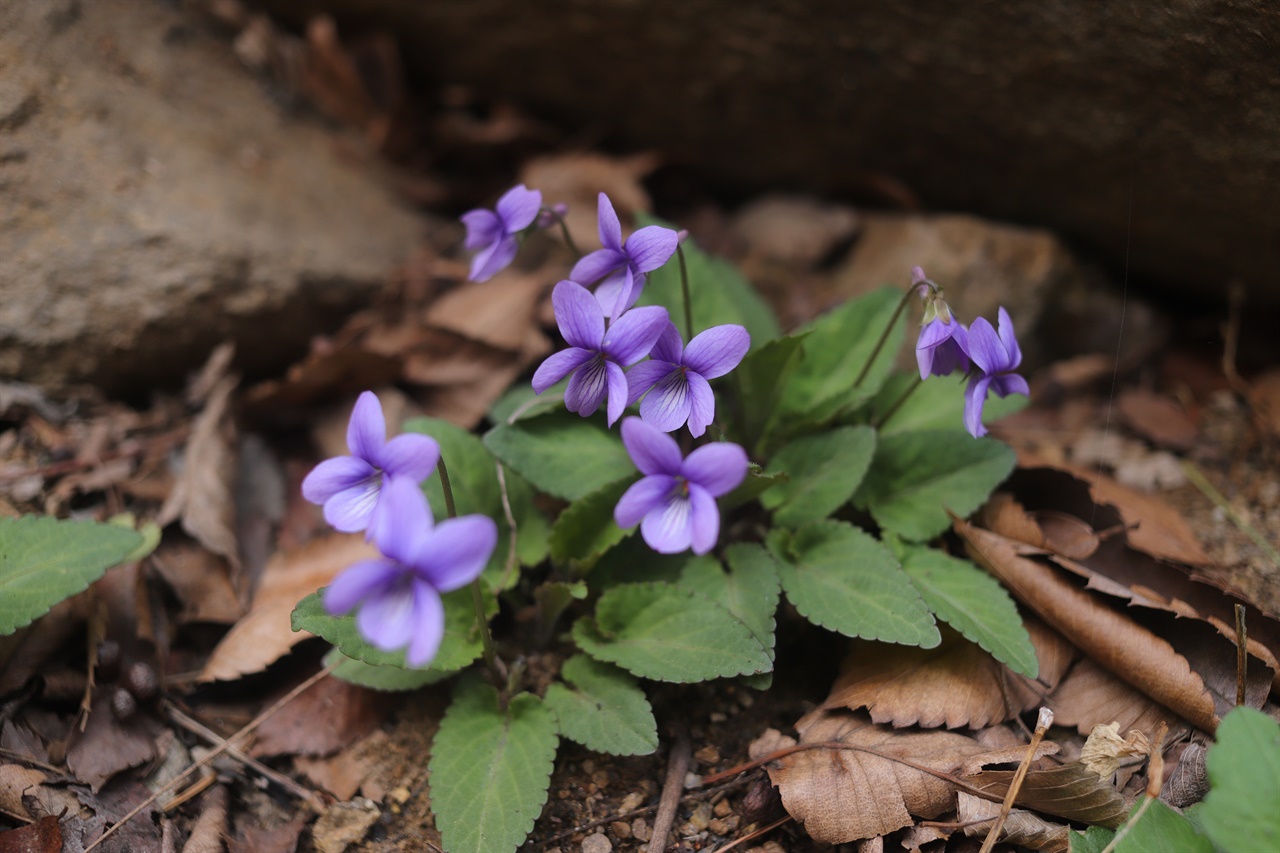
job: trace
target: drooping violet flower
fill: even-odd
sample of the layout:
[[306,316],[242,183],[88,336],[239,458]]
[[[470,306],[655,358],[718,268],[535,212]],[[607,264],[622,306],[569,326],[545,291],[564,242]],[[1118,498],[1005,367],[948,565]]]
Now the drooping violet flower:
[[598,201],[598,232],[603,247],[582,257],[571,270],[569,279],[588,287],[599,283],[594,293],[606,317],[617,318],[634,304],[639,297],[648,273],[664,265],[676,251],[678,243],[677,231],[659,226],[646,226],[636,231],[623,243],[620,221],[607,195],[601,192]]
[[700,437],[714,418],[715,401],[708,380],[727,374],[740,363],[750,346],[750,335],[741,325],[720,325],[699,332],[685,348],[676,325],[669,322],[650,353],[650,360],[637,365],[627,373],[629,391],[627,404],[630,405],[645,396],[639,412],[644,421],[665,432],[672,432],[687,422],[692,436]]
[[548,357],[535,372],[532,382],[535,392],[539,394],[572,372],[565,394],[566,408],[585,417],[593,414],[607,397],[607,419],[610,426],[620,417],[627,404],[627,379],[622,367],[634,364],[647,355],[669,321],[666,309],[659,306],[648,306],[626,313],[606,328],[603,310],[597,301],[583,286],[564,279],[553,289],[552,300],[558,326],[569,347]]
[[748,460],[743,448],[731,443],[712,443],[698,448],[682,459],[677,443],[671,436],[635,417],[630,417],[623,421],[621,432],[623,443],[637,467],[645,476],[626,491],[615,508],[615,520],[620,527],[629,528],[639,522],[644,541],[658,553],[679,553],[691,547],[695,554],[705,554],[713,548],[719,536],[720,519],[716,498],[734,489],[746,476]]
[[484,282],[508,266],[514,260],[518,247],[517,234],[533,224],[541,209],[541,193],[536,190],[529,190],[522,184],[507,191],[495,205],[496,210],[474,209],[462,215],[461,219],[467,230],[464,247],[475,252],[468,279],[477,282]]
[[384,488],[386,508],[378,520],[372,538],[384,557],[358,562],[339,574],[325,591],[323,601],[328,613],[341,616],[357,608],[356,625],[363,638],[385,652],[407,647],[406,662],[416,668],[432,661],[444,636],[444,610],[440,595],[462,587],[480,575],[497,543],[496,523],[486,516],[470,515],[444,521],[434,526],[425,496],[416,482],[408,477],[393,477]]
[[982,411],[989,391],[1002,398],[1012,393],[1029,395],[1029,386],[1024,378],[1012,372],[1019,366],[1022,357],[1011,320],[1006,310],[1001,306],[998,311],[998,333],[985,318],[975,318],[968,331],[965,351],[979,372],[971,375],[965,394],[964,425],[972,436],[980,437],[988,433],[982,422]]
[[918,266],[912,269],[911,287],[918,289],[924,302],[925,308],[916,348],[916,356],[921,379],[925,379],[930,375],[945,376],[957,370],[968,371],[969,359],[965,352],[968,331],[953,315],[940,287],[926,277],[922,268]]
[[440,459],[440,449],[436,440],[426,435],[404,434],[387,441],[385,420],[380,402],[375,394],[366,390],[359,397],[352,413],[347,432],[347,443],[352,455],[337,457],[323,461],[307,475],[301,486],[304,499],[323,506],[325,519],[337,530],[345,532],[368,531],[367,536],[372,536],[372,525],[384,507],[384,487],[386,478],[403,476],[418,484],[430,476]]
[[557,203],[549,207],[542,207],[539,211],[534,223],[534,227],[540,230],[547,230],[555,227],[566,215],[569,209],[567,203]]

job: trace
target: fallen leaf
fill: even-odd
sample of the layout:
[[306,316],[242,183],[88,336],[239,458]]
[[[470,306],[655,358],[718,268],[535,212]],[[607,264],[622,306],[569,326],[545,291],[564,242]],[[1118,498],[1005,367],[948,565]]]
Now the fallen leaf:
[[61,827],[58,816],[49,815],[41,818],[32,824],[7,831],[0,831],[0,853],[60,853],[63,849],[63,840]]
[[155,757],[155,739],[147,730],[140,714],[121,722],[111,711],[110,691],[102,690],[95,695],[84,732],[74,727],[67,748],[66,758],[67,766],[78,779],[88,784],[95,794],[115,775],[129,768],[141,765]]
[[251,754],[256,757],[287,754],[294,755],[325,756],[365,736],[380,723],[388,709],[387,696],[332,677],[326,677],[291,701],[270,717],[258,728]]
[[220,624],[232,624],[244,615],[244,608],[231,584],[226,563],[222,558],[200,545],[190,541],[162,544],[151,556],[151,563],[170,588],[183,607],[175,619],[180,624],[195,622],[208,622]]
[[[1050,822],[1030,812],[1020,809],[1012,809],[1001,828],[998,839],[1000,843],[1051,853],[1069,853],[1068,826]],[[960,791],[958,795],[958,809],[957,822],[963,825],[965,835],[972,838],[985,838],[1002,809],[1000,804]]]
[[1199,431],[1182,406],[1168,396],[1141,389],[1131,389],[1118,394],[1115,403],[1117,413],[1121,421],[1132,430],[1160,446],[1181,450],[1191,449],[1196,443]]
[[861,640],[854,640],[824,708],[867,708],[874,722],[901,726],[980,728],[1005,721],[1042,703],[1070,664],[1073,650],[1061,637],[1033,619],[1026,623],[1040,663],[1040,678],[1037,682],[1013,672],[982,649],[945,627],[941,644],[931,649]]
[[823,202],[809,196],[767,195],[752,201],[735,215],[732,225],[735,237],[745,245],[750,254],[812,267],[817,265],[839,245],[849,240],[855,235],[858,225],[857,215],[851,207]]
[[[1028,771],[1015,799],[1015,804],[1024,808],[1061,817],[1071,821],[1116,828],[1125,820],[1128,807],[1120,793],[1079,761],[1055,767]],[[965,777],[963,781],[1000,801],[1005,797],[1015,772],[1010,770],[988,770]]]
[[233,626],[214,649],[200,675],[200,681],[229,680],[262,670],[285,654],[299,642],[312,636],[305,632],[292,632],[290,617],[299,600],[326,585],[341,571],[358,561],[379,556],[376,548],[365,541],[363,535],[332,533],[288,554],[278,554],[269,561],[249,612]]
[[1104,781],[1110,781],[1116,772],[1123,757],[1147,756],[1151,748],[1149,740],[1144,732],[1131,729],[1126,737],[1121,737],[1119,733],[1120,727],[1117,722],[1107,725],[1094,725],[1081,751],[1080,761]]
[[47,777],[44,772],[17,764],[2,764],[0,768],[0,808],[8,813],[28,818],[32,817],[23,802],[23,796],[26,791],[43,783]]
[[325,789],[340,801],[349,800],[356,794],[375,767],[377,753],[388,748],[389,740],[384,732],[375,731],[369,735],[349,745],[330,757],[319,758],[299,755],[294,758],[294,766],[315,784]]
[[1090,660],[1086,658],[1078,661],[1049,697],[1048,703],[1055,713],[1055,724],[1076,727],[1081,734],[1087,734],[1095,726],[1114,722],[1124,732],[1135,729],[1154,735],[1161,723],[1169,726],[1170,734],[1175,736],[1188,730],[1186,724],[1174,713]]
[[1206,766],[1206,742],[1209,738],[1198,732],[1188,743],[1175,745],[1165,757],[1166,765],[1166,777],[1159,797],[1172,806],[1183,808],[1203,800],[1209,788]]
[[1047,550],[1059,555],[1074,559],[1084,559],[1092,555],[1099,547],[1100,541],[1098,536],[1087,522],[1068,513],[1055,510],[1041,510],[1031,514],[1043,535],[1043,547]]
[[971,556],[995,575],[1013,595],[1093,659],[1152,698],[1185,717],[1195,725],[1212,733],[1218,721],[1212,698],[1202,679],[1166,640],[1100,603],[1089,593],[1067,580],[1058,570],[1042,562],[1018,556],[1014,542],[956,518],[954,528],[964,541]]
[[228,817],[227,813],[229,796],[225,785],[217,784],[202,795],[199,800],[201,811],[191,827],[190,834],[182,849],[182,853],[223,853],[223,842],[228,826]]
[[[647,153],[619,158],[591,152],[552,155],[531,159],[524,164],[520,172],[520,182],[541,190],[545,206],[565,202],[568,206],[566,217],[569,230],[581,251],[586,252],[600,248],[597,225],[597,195],[601,192],[607,194],[624,225],[633,212],[651,210],[651,200],[639,181],[661,165],[657,154]],[[558,228],[550,232],[552,236],[558,236]]]
[[537,331],[536,308],[549,290],[548,276],[512,272],[485,282],[469,282],[438,297],[425,309],[424,320],[428,326],[454,332],[470,339],[513,352],[520,352],[525,348],[531,330]]

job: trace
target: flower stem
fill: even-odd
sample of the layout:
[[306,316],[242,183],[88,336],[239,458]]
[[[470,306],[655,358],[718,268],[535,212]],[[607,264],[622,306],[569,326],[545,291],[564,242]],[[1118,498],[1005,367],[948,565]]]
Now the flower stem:
[[[501,682],[503,669],[497,657],[485,610],[481,586],[478,578],[470,583],[477,626],[481,635],[485,661],[493,676]],[[440,476],[447,516],[452,519],[458,516],[444,459],[441,455],[436,468]]]
[[686,259],[681,245],[677,243],[677,251],[681,280],[686,331],[686,344],[693,339],[693,328],[691,302],[691,295],[688,278]]
[[899,317],[917,288],[913,287],[907,290],[900,301],[894,313],[881,334],[872,352],[854,382],[852,387],[857,388],[865,378],[880,353]]
[[583,255],[572,238],[567,226],[567,221],[563,215],[551,208],[545,208],[554,217],[560,226],[562,234],[567,245],[573,253],[576,260],[581,259]]
[[879,427],[883,426],[892,416],[924,382],[916,375],[910,384],[904,391],[878,419],[872,422],[872,426]]

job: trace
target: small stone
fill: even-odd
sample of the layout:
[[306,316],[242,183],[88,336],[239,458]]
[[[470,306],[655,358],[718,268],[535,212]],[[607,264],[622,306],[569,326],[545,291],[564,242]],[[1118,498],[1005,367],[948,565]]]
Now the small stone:
[[732,813],[732,807],[728,799],[722,799],[714,805],[713,812],[716,817],[723,818]]
[[739,704],[744,708],[749,708],[754,705],[755,699],[749,692],[743,692],[738,698]]
[[618,810],[622,813],[626,813],[634,810],[642,804],[644,800],[644,794],[637,792],[633,792],[626,795],[619,805]]
[[598,832],[588,837],[582,842],[581,849],[582,853],[612,853],[613,847],[612,843],[603,832]]
[[713,723],[724,723],[727,719],[727,715],[719,711],[709,713],[709,720]]
[[636,818],[631,825],[631,829],[633,837],[643,842],[648,842],[651,838],[651,830],[645,819],[641,818]]
[[701,787],[702,783],[702,777],[698,774],[692,772],[688,772],[685,777],[684,784],[684,790],[690,790]]
[[692,826],[695,833],[706,829],[712,816],[712,808],[709,803],[703,802],[696,807],[687,824]]
[[313,842],[318,853],[342,853],[350,846],[360,841],[379,818],[380,812],[375,803],[363,798],[357,798],[349,802],[336,803],[324,812],[316,822],[313,829]]
[[695,759],[705,765],[716,765],[720,760],[720,755],[717,748],[710,744],[698,750],[694,755]]
[[387,796],[396,803],[403,804],[410,798],[411,794],[410,790],[404,786],[399,786],[387,792]]
[[620,839],[630,839],[632,832],[630,825],[623,821],[616,821],[610,824],[611,831]]
[[740,822],[738,816],[734,815],[724,819],[712,819],[708,824],[708,829],[715,834],[722,836],[727,836],[735,830]]

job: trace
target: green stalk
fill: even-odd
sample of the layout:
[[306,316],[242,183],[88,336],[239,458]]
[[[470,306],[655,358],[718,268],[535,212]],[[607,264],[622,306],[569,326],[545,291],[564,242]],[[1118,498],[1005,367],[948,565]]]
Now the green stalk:
[[565,218],[553,209],[549,207],[543,208],[548,211],[556,220],[560,226],[561,231],[567,245],[573,253],[576,260],[581,259],[583,255],[572,238],[567,226]]
[[912,296],[916,291],[918,287],[912,287],[904,294],[891,318],[881,334],[870,356],[853,384],[852,388],[857,388],[865,378],[873,364],[883,348],[895,324]]
[[883,426],[892,416],[924,382],[917,376],[914,377],[912,382],[889,408],[885,412],[877,421],[873,421],[872,425],[878,428]]
[[[495,678],[501,683],[502,677],[502,669],[499,664],[493,640],[486,617],[481,587],[478,578],[470,584],[476,620],[482,639],[484,656],[486,664]],[[438,461],[437,469],[439,473],[448,517],[452,519],[458,517],[450,482],[443,456]]]
[[686,344],[693,339],[693,328],[691,302],[691,294],[689,284],[685,254],[681,245],[677,243],[677,253],[681,279],[686,330]]

